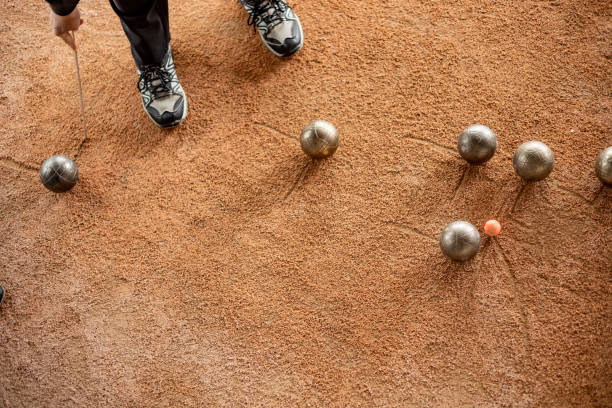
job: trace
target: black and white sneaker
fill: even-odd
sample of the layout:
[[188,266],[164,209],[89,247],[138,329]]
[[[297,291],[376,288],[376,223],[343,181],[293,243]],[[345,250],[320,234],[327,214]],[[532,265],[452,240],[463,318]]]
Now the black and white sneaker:
[[0,305],[1,305],[4,298],[5,292],[3,287],[1,285],[0,288]]
[[148,115],[158,126],[163,128],[175,126],[183,122],[187,115],[188,109],[186,96],[178,80],[170,47],[168,47],[167,53],[161,66],[145,66],[138,69],[139,76],[138,83],[138,88],[141,93],[143,106]]
[[254,25],[258,31],[262,40],[268,49],[275,55],[279,57],[288,57],[300,50],[303,45],[303,34],[301,25],[299,20],[289,5],[284,0],[239,0],[249,15],[248,25]]

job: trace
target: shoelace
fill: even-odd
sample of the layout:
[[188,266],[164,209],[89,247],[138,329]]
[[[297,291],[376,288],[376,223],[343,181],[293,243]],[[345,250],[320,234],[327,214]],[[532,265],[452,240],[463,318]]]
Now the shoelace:
[[255,29],[262,19],[269,28],[276,26],[284,21],[283,14],[287,9],[288,4],[281,0],[260,0],[252,7],[248,21],[248,25],[253,25]]
[[139,77],[138,80],[137,86],[140,91],[146,90],[156,97],[163,97],[174,93],[170,86],[172,79],[172,75],[158,66],[149,66],[144,68]]

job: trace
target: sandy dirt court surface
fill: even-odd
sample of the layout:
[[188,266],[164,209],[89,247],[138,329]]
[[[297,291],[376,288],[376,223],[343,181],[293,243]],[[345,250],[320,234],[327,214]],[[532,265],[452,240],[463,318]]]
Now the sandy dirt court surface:
[[[85,23],[77,33],[89,137],[84,145],[73,52],[49,32],[47,6],[42,0],[0,1],[0,283],[8,292],[0,311],[0,407],[601,407],[612,406],[612,188],[602,188],[592,169],[597,154],[612,143],[612,4],[604,0],[466,0],[434,2],[411,0],[295,0],[291,3],[305,30],[305,48],[287,61],[271,56],[247,22],[245,11],[234,0],[170,0],[172,40],[178,74],[189,100],[189,115],[183,126],[160,131],[144,113],[136,86],[137,74],[120,23],[105,0],[82,0]],[[465,264],[444,259],[436,241],[445,224],[461,218],[481,230],[489,218],[499,218],[504,229],[496,239],[484,239],[480,254]],[[527,140],[545,141],[555,153],[556,166],[549,178],[525,187],[511,166],[514,149]],[[456,151],[458,133],[471,123],[484,123],[497,133],[500,148],[487,165],[469,168]],[[312,163],[301,151],[298,139],[302,127],[315,118],[332,121],[340,131],[341,145],[333,158]],[[44,158],[59,153],[74,157],[79,149],[80,182],[67,194],[54,194],[41,187],[37,171]]]

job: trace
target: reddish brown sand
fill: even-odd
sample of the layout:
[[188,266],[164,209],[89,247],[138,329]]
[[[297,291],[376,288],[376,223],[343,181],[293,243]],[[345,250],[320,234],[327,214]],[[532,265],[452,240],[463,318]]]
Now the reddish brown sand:
[[[2,0],[0,7],[0,109],[0,281],[9,293],[0,313],[0,407],[243,407],[612,406],[612,190],[601,188],[592,168],[597,152],[612,143],[612,7],[607,0],[426,2],[420,1],[296,0],[293,5],[303,24],[306,40],[303,51],[287,61],[269,55],[233,0],[170,1],[176,65],[191,105],[188,120],[176,130],[159,131],[142,111],[129,46],[106,0],[83,1],[84,26],[78,33],[89,137],[77,159],[82,180],[64,196],[51,193],[41,187],[36,169],[52,153],[75,155],[83,138],[72,52],[49,33],[47,9],[41,0]],[[446,223],[462,218],[481,228],[489,218],[498,218],[505,228],[497,239],[484,239],[480,255],[464,265],[443,260],[436,238]],[[524,188],[512,168],[512,153],[519,144],[532,138],[549,144],[556,156],[556,167],[549,179]],[[499,135],[499,151],[488,164],[468,169],[454,148],[459,132],[470,123],[485,123]],[[341,145],[334,158],[314,164],[305,158],[296,139],[303,125],[315,118],[331,120],[341,132]]]

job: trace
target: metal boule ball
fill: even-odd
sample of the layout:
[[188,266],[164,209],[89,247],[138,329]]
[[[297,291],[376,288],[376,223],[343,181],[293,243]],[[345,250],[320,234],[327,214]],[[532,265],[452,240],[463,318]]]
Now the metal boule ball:
[[322,120],[315,120],[306,126],[302,132],[300,138],[301,147],[306,154],[312,158],[317,159],[328,157],[334,154],[339,144],[339,138],[337,130],[332,123]]
[[545,178],[552,172],[554,165],[554,155],[550,148],[544,143],[537,141],[529,141],[519,146],[515,153],[513,161],[514,168],[517,174],[526,181],[537,181]]
[[472,259],[479,251],[481,243],[481,238],[479,232],[471,223],[464,221],[455,221],[445,226],[440,236],[439,241],[440,248],[445,256],[453,260],[462,262]]
[[75,162],[71,159],[63,155],[53,155],[43,162],[40,169],[40,178],[43,185],[51,191],[58,193],[65,192],[71,189],[76,183],[78,179],[78,168]]
[[595,163],[595,168],[597,177],[601,180],[601,182],[608,185],[612,185],[612,146],[606,148],[599,154]]
[[486,126],[477,124],[475,124],[468,127],[460,133],[458,141],[458,151],[462,158],[471,163],[478,164],[488,161],[495,153],[497,149],[497,138],[493,131]]

